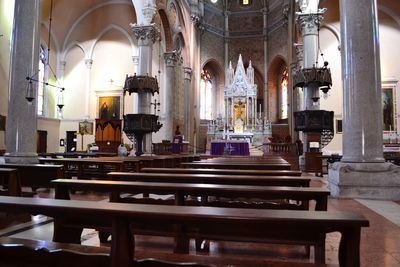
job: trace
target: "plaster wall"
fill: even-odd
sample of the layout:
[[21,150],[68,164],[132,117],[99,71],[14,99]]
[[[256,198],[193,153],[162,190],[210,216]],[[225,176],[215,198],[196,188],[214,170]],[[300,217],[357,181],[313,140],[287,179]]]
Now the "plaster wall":
[[56,119],[42,118],[38,118],[37,123],[37,130],[47,131],[47,153],[60,152],[59,139],[60,133],[59,135],[60,124],[60,120]]

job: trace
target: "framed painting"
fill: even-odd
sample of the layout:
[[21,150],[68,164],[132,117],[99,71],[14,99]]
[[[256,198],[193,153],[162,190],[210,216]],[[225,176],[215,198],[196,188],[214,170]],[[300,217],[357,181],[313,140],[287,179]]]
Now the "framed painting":
[[120,96],[100,96],[98,99],[98,115],[100,119],[120,119]]
[[83,121],[84,122],[79,122],[79,133],[82,135],[92,135],[93,133],[93,122]]
[[395,104],[394,87],[383,87],[382,90],[382,102],[383,124],[383,131],[392,131],[396,130],[395,115],[396,111]]

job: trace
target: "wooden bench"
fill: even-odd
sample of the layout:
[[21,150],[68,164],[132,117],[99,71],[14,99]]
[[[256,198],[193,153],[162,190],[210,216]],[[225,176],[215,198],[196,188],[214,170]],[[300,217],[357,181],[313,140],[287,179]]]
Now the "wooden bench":
[[20,178],[18,174],[18,170],[16,169],[4,168],[0,168],[0,183],[3,187],[1,191],[0,189],[0,194],[2,195],[17,196],[21,196],[22,191],[21,188],[21,183]]
[[226,169],[231,169],[252,170],[290,170],[291,166],[289,163],[269,162],[205,162],[201,161],[199,162],[180,163],[180,166],[186,168],[191,168]]
[[62,165],[55,165],[33,164],[0,164],[0,168],[12,168],[18,170],[18,174],[20,178],[22,188],[23,187],[31,187],[34,192],[38,188],[49,188],[51,180],[64,178],[64,170]]
[[[329,189],[319,188],[293,187],[266,186],[230,185],[208,184],[168,183],[141,182],[112,181],[59,179],[51,181],[55,188],[55,198],[60,199],[70,199],[69,192],[71,190],[75,191],[84,190],[106,192],[111,192],[110,201],[117,202],[121,202],[121,194],[126,193],[137,194],[141,193],[165,195],[175,195],[174,203],[177,205],[185,205],[185,196],[200,196],[204,198],[200,205],[207,206],[229,206],[229,203],[212,199],[209,197],[228,198],[232,199],[247,198],[246,202],[230,203],[234,207],[243,206],[267,208],[308,209],[308,202],[312,200],[316,201],[315,210],[323,211],[327,211],[327,200],[330,193]],[[265,200],[295,200],[307,205],[301,205],[297,203],[283,202],[281,208],[278,202],[271,205],[271,203],[261,203],[252,205],[251,201],[254,197],[260,203],[260,199]]]
[[189,174],[147,173],[137,173],[115,172],[111,172],[108,174],[112,180],[142,181],[154,182],[183,183],[196,183],[219,184],[244,185],[274,186],[294,186],[309,187],[311,179],[306,177],[280,176],[263,176],[231,175],[207,174]]
[[[76,234],[80,237],[81,229],[75,231],[60,223],[73,223],[88,227],[111,226],[113,237],[111,243],[111,267],[126,267],[130,266],[134,256],[134,230],[130,227],[132,222],[165,224],[166,223],[174,223],[180,226],[176,238],[176,246],[180,246],[186,243],[188,237],[199,237],[214,240],[242,240],[240,241],[271,239],[291,241],[296,243],[300,240],[307,240],[312,244],[318,241],[328,233],[333,232],[341,232],[341,239],[339,245],[339,262],[341,267],[360,267],[360,241],[361,227],[369,227],[369,222],[361,215],[345,212],[300,211],[243,209],[229,208],[177,206],[111,203],[104,203],[100,205],[96,202],[90,201],[83,201],[13,197],[0,196],[0,210],[8,212],[27,212],[33,214],[43,214],[54,218],[55,222],[53,240],[65,242]],[[197,231],[191,232],[192,228]]]
[[[62,179],[52,181],[55,188],[55,198],[60,199],[70,199],[69,192],[82,190],[106,192],[110,193],[110,201],[114,202],[133,203],[181,205],[241,208],[276,209],[309,210],[309,201],[314,200],[316,203],[315,210],[323,211],[327,211],[327,199],[330,194],[329,190],[320,188],[257,186],[235,185],[202,184],[139,182],[109,181],[97,181],[93,180],[89,181]],[[138,198],[130,197],[121,198],[121,193],[142,194],[174,195],[174,199],[170,199]],[[324,254],[325,249],[324,243],[315,245],[318,247],[315,257],[317,262],[324,262],[325,259]],[[147,234],[171,236],[170,228],[155,232],[155,234],[147,231]],[[108,237],[108,233],[99,233],[100,240],[105,242]],[[194,198],[193,196],[201,196],[201,202]],[[198,239],[196,245],[199,250],[201,245]],[[309,249],[307,246],[307,254],[309,254]],[[190,251],[186,247],[185,252]]]
[[70,178],[74,176],[78,179],[99,178],[104,178],[108,172],[113,171],[124,171],[124,163],[117,158],[113,160],[98,158],[44,158],[40,158],[39,161],[43,164],[63,164],[65,172],[65,176]]
[[142,168],[140,172],[151,173],[172,173],[195,174],[211,174],[234,175],[241,175],[264,176],[301,176],[303,172],[294,170],[249,170],[227,169],[208,169],[200,168],[202,169],[194,168]]
[[[2,267],[53,267],[89,267],[93,266],[100,267],[109,267],[111,263],[109,247],[99,247],[60,243],[48,241],[23,239],[19,238],[2,237],[0,240],[0,255]],[[138,267],[211,267],[207,265],[192,263],[177,263],[158,260],[150,258],[148,259],[134,259],[132,265]]]

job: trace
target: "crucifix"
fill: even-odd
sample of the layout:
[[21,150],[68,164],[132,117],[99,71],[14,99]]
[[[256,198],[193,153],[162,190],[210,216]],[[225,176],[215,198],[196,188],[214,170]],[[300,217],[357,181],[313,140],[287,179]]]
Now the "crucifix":
[[149,103],[152,105],[154,105],[154,113],[156,116],[156,112],[160,112],[159,105],[160,107],[160,102],[157,101],[157,99],[154,99],[154,102]]

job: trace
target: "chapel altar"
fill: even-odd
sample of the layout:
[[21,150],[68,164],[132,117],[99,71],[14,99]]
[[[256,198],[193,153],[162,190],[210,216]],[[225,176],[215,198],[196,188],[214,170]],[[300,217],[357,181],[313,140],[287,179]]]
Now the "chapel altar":
[[241,55],[239,55],[238,62],[235,70],[230,61],[226,74],[224,92],[224,115],[218,115],[217,119],[209,121],[207,136],[207,145],[209,146],[212,141],[221,140],[229,140],[233,139],[246,141],[254,145],[262,145],[265,139],[271,136],[272,131],[271,124],[266,117],[262,117],[261,108],[257,109],[257,86],[254,82],[254,69],[250,61],[247,69],[245,69]]

